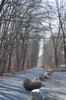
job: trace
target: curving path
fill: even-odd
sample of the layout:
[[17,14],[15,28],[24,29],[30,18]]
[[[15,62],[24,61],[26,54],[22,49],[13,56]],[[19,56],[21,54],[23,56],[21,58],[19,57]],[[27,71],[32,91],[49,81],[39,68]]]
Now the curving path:
[[[23,85],[22,85],[25,78],[31,77],[35,77],[39,76],[43,73],[44,73],[43,69],[40,67],[36,67],[32,69],[31,69],[28,71],[22,72],[16,75],[11,76],[7,77],[5,77],[2,79],[0,79],[0,100],[29,100],[29,98],[31,94],[31,93],[26,91],[23,87]],[[66,100],[66,73],[64,72],[54,72],[49,80],[47,80],[44,82],[43,82],[45,86],[45,88],[47,92],[52,94],[53,95],[57,96],[63,99],[64,100]]]

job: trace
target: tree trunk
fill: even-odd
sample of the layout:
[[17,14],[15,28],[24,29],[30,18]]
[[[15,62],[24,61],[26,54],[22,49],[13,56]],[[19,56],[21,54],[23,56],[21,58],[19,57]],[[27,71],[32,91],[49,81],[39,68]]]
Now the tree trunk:
[[58,59],[57,52],[57,48],[55,46],[55,52],[54,50],[55,54],[55,66],[58,66]]
[[8,72],[9,72],[11,68],[11,64],[12,52],[12,44],[10,48],[9,59],[8,58],[9,62],[8,67]]
[[1,12],[3,7],[6,0],[2,0],[1,2],[0,9],[0,14]]
[[25,63],[26,59],[27,47],[27,42],[26,42],[24,51],[23,54],[24,52],[23,57],[22,66],[22,70],[24,70]]
[[64,40],[64,55],[65,65],[65,69],[66,67],[66,48],[65,37]]

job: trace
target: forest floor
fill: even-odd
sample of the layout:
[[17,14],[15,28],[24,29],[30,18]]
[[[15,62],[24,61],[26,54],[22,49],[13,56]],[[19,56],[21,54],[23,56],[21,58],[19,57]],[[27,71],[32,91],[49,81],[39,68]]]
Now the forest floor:
[[[8,77],[4,77],[0,78],[0,100],[30,100],[31,92],[26,91],[23,86],[23,83],[24,79],[29,78],[34,78],[39,76],[46,71],[42,70],[44,69],[40,67],[35,67],[35,68],[27,70],[28,71],[18,73],[13,75],[11,75]],[[49,95],[50,94],[54,96],[60,97],[60,100],[63,99],[61,100],[66,100],[66,72],[53,72],[52,77],[51,75],[50,79],[43,81],[44,87],[46,91],[46,93],[47,91]]]

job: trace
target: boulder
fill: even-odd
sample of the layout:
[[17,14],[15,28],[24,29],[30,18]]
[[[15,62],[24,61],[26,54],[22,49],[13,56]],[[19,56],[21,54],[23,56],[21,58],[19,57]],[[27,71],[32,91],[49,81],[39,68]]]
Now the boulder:
[[49,79],[50,77],[48,73],[45,73],[40,76],[39,77],[40,80],[42,81],[46,79]]
[[49,79],[51,77],[47,74],[45,74],[44,77],[44,79]]
[[32,93],[32,97],[31,100],[45,100],[47,97],[47,95],[44,89],[40,88],[41,89],[35,89],[30,93]]
[[49,69],[47,72],[47,73],[50,77],[53,72],[53,70]]
[[26,90],[31,91],[31,90],[40,88],[42,84],[41,83],[39,80],[36,80],[27,78],[27,79],[24,80],[23,85]]
[[47,72],[47,75],[50,76],[51,76],[52,73],[51,72]]
[[40,81],[43,81],[44,79],[44,74],[43,74],[39,76]]
[[55,96],[50,96],[52,95],[49,96],[44,88],[45,87],[43,87],[39,89],[35,89],[31,91],[32,95],[31,94],[31,99],[29,100],[61,100],[61,99]]

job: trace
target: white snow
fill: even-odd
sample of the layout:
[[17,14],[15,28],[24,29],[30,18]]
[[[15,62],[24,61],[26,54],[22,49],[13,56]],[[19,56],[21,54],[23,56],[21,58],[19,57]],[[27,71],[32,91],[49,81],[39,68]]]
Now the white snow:
[[[24,79],[29,78],[27,77],[33,78],[37,77],[44,73],[45,71],[40,67],[35,67],[35,68],[28,70],[24,72],[20,72],[19,74],[10,76],[8,77],[2,78],[4,79],[0,79],[0,100],[29,100],[30,96],[31,96],[31,92],[29,92],[24,89],[23,84]],[[46,87],[44,87],[48,94],[48,95],[52,95],[60,97],[62,99],[59,100],[64,99],[62,100],[66,100],[66,72],[54,72],[50,79],[47,80],[43,82],[45,86]]]

